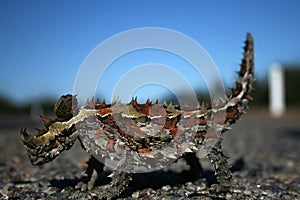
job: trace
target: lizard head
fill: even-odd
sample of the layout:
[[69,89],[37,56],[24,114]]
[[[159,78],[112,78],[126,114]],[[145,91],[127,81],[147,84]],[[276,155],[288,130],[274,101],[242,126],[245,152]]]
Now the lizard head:
[[64,95],[59,99],[55,105],[55,111],[57,118],[53,120],[52,119],[48,119],[42,116],[41,117],[45,127],[41,130],[37,129],[38,134],[34,136],[27,133],[26,129],[21,129],[20,136],[23,143],[29,159],[33,165],[40,165],[48,162],[54,159],[62,152],[68,149],[73,145],[76,140],[78,135],[74,124],[66,122],[73,117],[73,111],[77,112],[77,101],[75,96],[69,95]]

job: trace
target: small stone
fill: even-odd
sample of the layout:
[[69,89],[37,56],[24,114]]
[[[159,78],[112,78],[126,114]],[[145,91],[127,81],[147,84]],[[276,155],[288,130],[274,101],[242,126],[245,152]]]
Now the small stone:
[[163,185],[162,190],[167,192],[167,191],[171,190],[171,186],[167,185],[165,186],[164,187]]
[[226,199],[232,199],[232,196],[234,195],[227,193],[226,195]]
[[239,189],[234,189],[233,192],[236,193],[241,193],[241,190]]
[[139,191],[136,192],[135,191],[132,195],[132,198],[137,198],[135,199],[139,198]]
[[251,195],[251,191],[247,190],[245,190],[244,193],[245,195],[249,195],[250,196]]
[[55,187],[48,187],[43,191],[49,195],[50,194],[51,194],[55,193],[59,191],[59,189]]

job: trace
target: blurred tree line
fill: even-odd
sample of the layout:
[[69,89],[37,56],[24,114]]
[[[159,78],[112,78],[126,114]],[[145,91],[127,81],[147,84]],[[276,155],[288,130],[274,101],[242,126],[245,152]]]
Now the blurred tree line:
[[[284,79],[285,91],[285,102],[287,106],[288,109],[299,108],[300,106],[300,88],[299,90],[300,84],[300,66],[298,65],[283,65],[284,67],[284,73],[285,81]],[[253,103],[254,106],[264,106],[268,105],[269,99],[269,93],[268,82],[267,78],[263,80],[256,80],[255,85],[255,91],[253,92],[253,96],[255,100]]]
[[32,110],[32,109],[37,107],[45,113],[52,113],[54,108],[54,105],[56,101],[52,98],[42,98],[33,102],[28,102],[20,105],[15,103],[5,96],[1,95],[0,98],[0,114],[30,114]]
[[[53,113],[54,105],[56,101],[54,98],[42,98],[33,102],[29,102],[19,105],[15,103],[9,99],[4,96],[0,96],[0,114],[31,114],[33,109],[37,109],[44,113]],[[268,98],[267,89],[267,85],[266,81],[256,81],[255,86],[255,90],[253,94],[255,101],[251,102],[251,107],[254,106],[266,106],[267,104]],[[210,102],[210,98],[208,92],[203,92],[199,91],[197,92],[199,99],[200,102]],[[172,96],[167,96],[163,99],[168,102],[172,100],[174,104],[178,104],[176,97],[177,96]]]
[[[56,101],[54,98],[47,98],[45,97],[33,102],[30,102],[20,105],[15,104],[14,102],[4,96],[0,96],[0,114],[5,114],[9,113],[16,114],[27,114],[31,113],[34,108],[37,108],[43,111],[43,113],[53,113],[54,105]],[[287,106],[287,108],[291,108],[300,107],[300,70],[299,66],[294,65],[285,66],[285,83],[286,95],[285,99]],[[261,80],[256,80],[254,85],[255,91],[254,89],[253,95],[254,101],[249,104],[253,107],[257,107],[259,108],[268,106],[269,97],[268,88],[268,81],[266,77],[265,79]],[[210,98],[207,92],[198,91],[198,96],[201,102],[210,102]],[[165,98],[168,101],[173,99],[173,103],[178,103],[175,96],[169,96]]]
[[285,71],[285,75],[286,79],[285,78],[286,88],[286,102],[288,106],[295,107],[300,107],[300,67],[295,65],[293,65],[288,67],[287,67]]

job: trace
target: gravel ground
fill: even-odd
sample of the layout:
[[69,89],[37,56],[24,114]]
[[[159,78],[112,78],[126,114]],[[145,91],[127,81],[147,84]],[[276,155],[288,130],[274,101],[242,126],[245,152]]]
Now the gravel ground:
[[[300,149],[299,145],[300,139],[300,115],[294,113],[280,120],[271,119],[263,112],[252,111],[234,126],[232,130],[226,133],[223,143],[226,153],[231,157],[230,162],[232,166],[233,178],[231,190],[227,194],[214,195],[208,193],[208,187],[215,182],[212,169],[207,159],[201,159],[204,169],[203,177],[196,180],[183,176],[181,172],[186,166],[183,160],[164,170],[143,174],[135,174],[132,182],[127,189],[117,199],[300,199]],[[19,138],[20,128],[37,126],[35,121],[23,116],[0,116],[0,131],[0,199],[96,199],[101,198],[93,192],[80,192],[74,188],[80,179],[85,166],[85,162],[89,156],[83,151],[78,143],[70,150],[62,154],[52,162],[41,166],[32,166],[28,160]]]

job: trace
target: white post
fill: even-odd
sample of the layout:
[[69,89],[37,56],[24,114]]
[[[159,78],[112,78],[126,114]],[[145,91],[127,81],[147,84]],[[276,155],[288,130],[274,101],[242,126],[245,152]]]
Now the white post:
[[285,95],[284,76],[284,71],[281,65],[277,63],[274,63],[271,67],[271,69],[269,73],[269,108],[272,116],[276,118],[278,118],[282,116],[285,112],[286,107],[285,102]]

